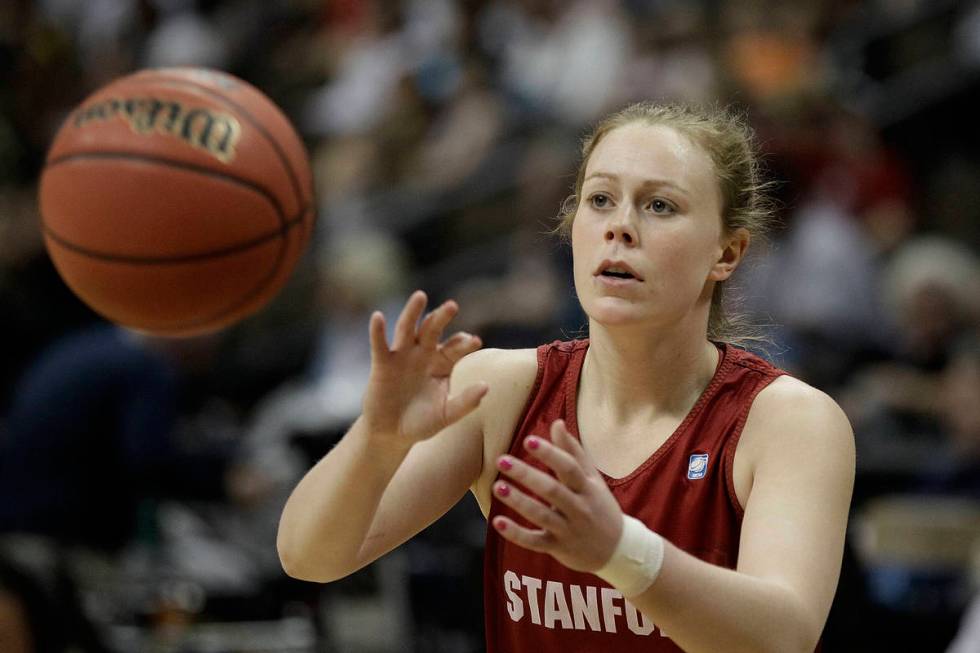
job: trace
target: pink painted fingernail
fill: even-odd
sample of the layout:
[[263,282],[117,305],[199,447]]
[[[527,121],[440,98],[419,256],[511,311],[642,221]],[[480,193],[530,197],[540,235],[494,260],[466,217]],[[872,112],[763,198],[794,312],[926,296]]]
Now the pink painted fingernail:
[[500,518],[494,520],[493,524],[497,530],[502,531],[506,530],[507,526],[506,522],[502,519],[498,519]]
[[526,444],[527,448],[533,450],[537,450],[540,446],[540,442],[538,438],[532,436],[526,439]]
[[496,487],[496,491],[499,496],[503,497],[507,497],[510,493],[510,489],[508,485],[503,483],[499,483]]
[[508,471],[512,469],[513,463],[509,459],[505,457],[501,457],[498,461],[498,468],[503,471]]

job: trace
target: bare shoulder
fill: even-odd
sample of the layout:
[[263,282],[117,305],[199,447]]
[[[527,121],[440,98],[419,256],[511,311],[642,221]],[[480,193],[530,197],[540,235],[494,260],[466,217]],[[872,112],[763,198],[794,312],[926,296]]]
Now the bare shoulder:
[[824,392],[798,379],[788,376],[780,376],[760,392],[753,403],[743,432],[744,448],[758,457],[771,451],[785,451],[790,455],[831,454],[854,459],[854,438],[848,419],[836,401]]
[[759,393],[749,414],[758,412],[776,421],[789,419],[809,421],[813,420],[829,422],[841,426],[849,425],[846,416],[834,399],[824,392],[794,377],[784,375],[777,378]]
[[484,381],[491,387],[487,397],[492,405],[507,399],[509,393],[529,392],[535,380],[537,372],[536,349],[482,349],[468,355],[459,361],[453,371],[452,382],[454,391],[457,384],[461,388],[468,384]]
[[483,463],[480,475],[471,489],[486,514],[489,504],[489,488],[496,474],[493,461],[507,450],[512,436],[535,383],[538,370],[536,349],[483,349],[468,355],[458,363],[453,375],[453,392],[467,385],[482,381],[489,385],[489,390],[479,409],[483,435]]
[[489,385],[489,390],[480,408],[487,451],[492,453],[499,445],[498,441],[501,437],[508,436],[514,429],[537,377],[537,358],[535,349],[487,349],[477,351],[460,361],[460,366],[465,364],[466,370],[461,372],[463,384],[484,381]]

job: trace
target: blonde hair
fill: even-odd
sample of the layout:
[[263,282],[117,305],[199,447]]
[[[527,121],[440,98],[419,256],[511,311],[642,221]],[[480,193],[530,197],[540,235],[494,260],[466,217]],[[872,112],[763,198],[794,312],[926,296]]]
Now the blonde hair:
[[[764,181],[752,131],[744,117],[730,109],[693,105],[642,102],[631,105],[602,119],[583,140],[580,165],[577,174],[573,193],[563,203],[556,232],[566,240],[570,240],[571,229],[580,201],[586,168],[592,154],[599,142],[614,129],[634,123],[673,128],[699,146],[713,162],[722,200],[721,216],[723,227],[727,233],[744,227],[753,239],[763,239],[774,221],[774,205],[769,195],[773,183]],[[708,324],[708,338],[714,341],[742,344],[766,340],[747,324],[745,317],[729,312],[725,294],[726,282],[717,282],[713,292]]]

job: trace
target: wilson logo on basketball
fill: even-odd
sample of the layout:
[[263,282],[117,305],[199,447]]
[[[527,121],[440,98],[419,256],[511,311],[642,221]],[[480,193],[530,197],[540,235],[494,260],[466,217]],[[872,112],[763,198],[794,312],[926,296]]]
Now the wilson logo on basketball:
[[224,163],[232,161],[236,154],[236,147],[241,134],[241,126],[237,119],[228,114],[201,107],[190,108],[177,101],[165,101],[148,97],[119,99],[113,98],[83,107],[74,114],[73,123],[76,128],[81,128],[92,122],[100,122],[118,118],[126,121],[134,132],[144,134],[155,132],[175,136],[194,147],[202,149]]

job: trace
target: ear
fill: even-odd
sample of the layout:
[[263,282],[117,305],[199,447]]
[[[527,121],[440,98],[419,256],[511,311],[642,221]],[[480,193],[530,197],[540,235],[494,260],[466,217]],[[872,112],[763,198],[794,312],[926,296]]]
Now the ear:
[[728,234],[723,235],[720,245],[721,251],[718,259],[711,269],[709,279],[715,281],[723,281],[729,278],[740,263],[748,249],[751,239],[749,231],[744,228],[738,228]]

